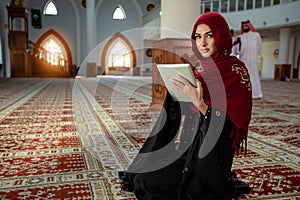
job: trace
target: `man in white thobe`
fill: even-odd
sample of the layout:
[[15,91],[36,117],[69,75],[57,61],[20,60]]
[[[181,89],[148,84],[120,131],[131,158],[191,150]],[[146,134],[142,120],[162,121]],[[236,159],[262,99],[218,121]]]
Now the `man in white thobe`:
[[253,99],[259,99],[263,97],[261,86],[259,68],[259,61],[258,56],[261,49],[262,43],[260,34],[258,33],[250,22],[251,21],[247,20],[241,22],[241,35],[239,35],[239,36],[241,40],[241,45],[237,53],[239,55],[239,59],[243,61],[245,64],[248,70],[252,87],[252,95]]

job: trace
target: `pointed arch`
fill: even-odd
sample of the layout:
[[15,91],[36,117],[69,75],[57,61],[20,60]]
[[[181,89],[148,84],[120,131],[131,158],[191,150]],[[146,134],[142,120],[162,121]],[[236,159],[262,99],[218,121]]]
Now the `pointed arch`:
[[[123,35],[121,33],[117,33],[109,39],[105,46],[103,50],[103,53],[101,58],[101,62],[102,70],[105,71],[105,74],[123,74],[131,70],[132,72],[136,66],[136,54],[132,45],[128,39]],[[117,66],[111,66],[111,64],[110,60],[112,59],[111,54],[112,51],[116,45],[122,46],[127,49],[126,50],[125,54],[128,54],[129,60],[130,58],[129,62],[124,62],[127,64],[124,66],[120,66],[116,65]],[[127,65],[129,65],[130,66],[125,66]]]
[[58,11],[54,1],[53,0],[49,0],[45,5],[43,10],[43,14],[46,15],[58,15]]
[[43,45],[47,40],[48,38],[52,36],[57,39],[62,46],[64,51],[66,55],[66,58],[67,62],[71,64],[72,62],[72,57],[70,49],[67,43],[64,39],[59,33],[52,29],[51,29],[46,32],[37,40],[36,44],[39,46],[43,46]]
[[66,74],[73,74],[74,72],[74,68],[72,60],[72,55],[69,47],[66,41],[65,40],[59,33],[52,29],[51,29],[46,32],[37,40],[36,45],[39,47],[43,47],[49,39],[54,39],[60,47],[65,57],[64,60],[65,58],[66,63],[64,63],[64,67]]
[[[141,17],[143,16],[143,12],[141,7],[138,1],[139,0],[132,0],[133,4],[135,5],[140,16]],[[105,0],[98,0],[97,2],[96,9],[95,8],[97,15],[99,12],[100,8],[102,5],[104,1]]]
[[122,6],[120,5],[118,5],[115,9],[113,13],[113,19],[119,20],[123,20],[126,19],[126,13]]

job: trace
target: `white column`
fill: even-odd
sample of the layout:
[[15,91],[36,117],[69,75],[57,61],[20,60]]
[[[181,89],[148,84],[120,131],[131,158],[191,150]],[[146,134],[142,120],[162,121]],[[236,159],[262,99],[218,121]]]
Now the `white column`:
[[288,64],[289,47],[290,32],[290,28],[282,28],[284,29],[280,29],[280,36],[279,53],[279,64]]
[[200,15],[200,8],[201,0],[191,0],[187,1],[179,0],[161,0],[161,9],[162,13],[161,18],[161,39],[166,38],[190,38],[191,31],[194,24],[196,20]]
[[95,7],[95,0],[87,0],[86,3],[86,25],[87,43],[87,55],[89,54],[91,50],[95,47],[96,39],[96,24]]

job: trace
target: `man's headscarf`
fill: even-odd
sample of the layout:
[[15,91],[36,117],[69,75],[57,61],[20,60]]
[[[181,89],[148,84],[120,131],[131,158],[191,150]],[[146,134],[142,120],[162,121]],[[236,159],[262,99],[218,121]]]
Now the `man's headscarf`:
[[250,31],[255,32],[257,32],[253,25],[252,24],[249,19],[245,19],[247,20],[244,20],[241,22],[240,33],[241,34],[245,33],[244,32],[242,26],[243,28],[243,24],[247,24],[249,27]]
[[[232,45],[232,39],[229,27],[226,21],[222,15],[216,12],[210,12],[202,15],[197,19],[194,25],[191,36],[192,44],[192,48],[194,53],[200,61],[201,69],[204,69],[199,71],[199,67],[194,69],[194,76],[201,81],[203,89],[203,96],[205,103],[215,108],[225,110],[227,115],[233,123],[233,128],[230,136],[234,139],[233,144],[237,151],[239,151],[241,142],[246,141],[249,123],[251,119],[252,103],[251,85],[249,75],[244,63],[234,56],[230,56]],[[195,39],[195,34],[198,24],[205,24],[211,28],[217,50],[212,58],[203,58],[197,47]],[[225,93],[226,99],[218,98],[224,91],[225,88]],[[225,86],[220,88],[220,83]]]

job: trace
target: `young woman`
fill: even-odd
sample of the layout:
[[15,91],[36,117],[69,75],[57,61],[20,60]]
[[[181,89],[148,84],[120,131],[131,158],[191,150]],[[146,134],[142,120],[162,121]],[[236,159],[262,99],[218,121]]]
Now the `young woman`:
[[247,70],[242,62],[235,57],[231,56],[232,42],[229,28],[227,23],[221,15],[215,12],[208,12],[199,17],[194,25],[191,36],[193,52],[200,61],[193,67],[194,75],[197,80],[197,87],[192,86],[187,80],[180,76],[176,77],[172,80],[173,84],[179,91],[188,96],[191,102],[182,102],[174,101],[171,96],[167,94],[162,112],[156,124],[141,150],[126,172],[119,172],[120,177],[123,181],[123,188],[134,192],[137,198],[143,200],[195,200],[202,199],[206,200],[213,199],[218,200],[229,199],[236,195],[236,189],[231,178],[231,170],[234,152],[239,152],[241,143],[246,142],[248,127],[251,117],[252,101],[251,86]]

